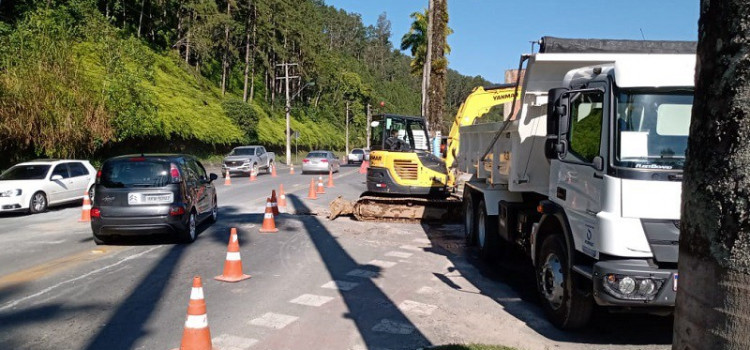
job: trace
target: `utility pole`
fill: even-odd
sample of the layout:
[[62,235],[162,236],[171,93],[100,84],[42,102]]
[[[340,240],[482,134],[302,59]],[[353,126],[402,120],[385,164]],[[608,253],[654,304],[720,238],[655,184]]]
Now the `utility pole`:
[[291,110],[289,90],[289,79],[298,78],[300,76],[289,76],[289,66],[296,66],[296,63],[284,63],[280,64],[277,64],[277,66],[283,66],[285,73],[284,77],[277,77],[276,79],[285,79],[285,94],[286,100],[285,104],[286,126],[286,151],[285,155],[286,159],[286,165],[291,165],[291,146],[290,123],[290,112]]
[[366,141],[367,149],[370,149],[371,143],[371,139],[370,141],[371,135],[371,118],[372,120],[371,111],[371,106],[368,102],[366,112],[367,116],[366,129]]
[[345,152],[348,158],[349,150],[349,101],[347,101],[346,104],[346,131]]

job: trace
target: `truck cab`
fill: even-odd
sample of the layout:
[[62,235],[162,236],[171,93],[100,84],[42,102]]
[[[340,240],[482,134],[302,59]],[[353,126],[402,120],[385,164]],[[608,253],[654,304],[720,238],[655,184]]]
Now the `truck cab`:
[[[514,118],[492,125],[462,127],[459,167],[473,175],[464,190],[467,240],[478,245],[482,256],[499,255],[507,246],[518,247],[526,253],[534,267],[542,306],[551,322],[562,329],[578,328],[586,324],[595,305],[609,309],[661,314],[669,314],[673,309],[678,281],[677,267],[682,175],[691,117],[695,65],[694,44],[666,45],[648,53],[614,52],[543,52],[529,56],[520,111]],[[626,42],[618,50],[637,44]]]

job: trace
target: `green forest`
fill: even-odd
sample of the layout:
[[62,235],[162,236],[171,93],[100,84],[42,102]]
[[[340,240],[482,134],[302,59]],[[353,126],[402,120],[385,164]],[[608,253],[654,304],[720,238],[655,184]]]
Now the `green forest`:
[[[284,146],[285,67],[288,71],[291,101],[292,129],[300,132],[299,149],[325,148],[343,151],[346,105],[350,108],[350,146],[364,146],[367,104],[372,105],[372,113],[420,114],[420,77],[411,73],[411,57],[398,50],[399,43],[391,43],[391,26],[386,13],[381,14],[375,25],[364,25],[360,15],[330,7],[320,0],[21,0],[0,2],[0,153],[0,167],[29,158],[50,157],[98,158],[129,152],[189,152],[202,156],[223,153],[238,144],[259,143],[279,152]],[[464,97],[476,86],[490,84],[481,77],[467,77],[449,69],[447,80],[444,132]]]

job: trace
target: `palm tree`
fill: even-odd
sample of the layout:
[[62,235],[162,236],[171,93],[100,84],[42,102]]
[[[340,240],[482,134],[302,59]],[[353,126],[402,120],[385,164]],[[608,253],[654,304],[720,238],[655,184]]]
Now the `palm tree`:
[[747,95],[750,90],[750,72],[747,52],[750,48],[750,28],[746,24],[750,14],[750,3],[745,0],[702,1],[700,7],[699,33],[695,98],[693,106],[683,189],[683,205],[679,254],[679,285],[676,303],[673,349],[750,349],[750,235],[750,222],[748,198],[750,194],[750,142],[750,102]]
[[417,75],[421,74],[425,62],[427,50],[427,38],[428,16],[428,10],[426,9],[422,12],[414,12],[409,16],[414,19],[408,32],[402,37],[401,44],[401,50],[405,50],[410,49],[413,58],[410,65],[412,74]]

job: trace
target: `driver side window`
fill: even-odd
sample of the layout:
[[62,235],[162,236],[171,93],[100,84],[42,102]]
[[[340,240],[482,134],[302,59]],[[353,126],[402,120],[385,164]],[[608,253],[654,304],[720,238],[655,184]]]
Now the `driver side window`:
[[570,111],[570,130],[568,134],[569,147],[572,154],[583,161],[591,163],[595,157],[599,155],[602,125],[603,111],[603,102],[604,94],[599,91],[582,93],[575,100],[571,102]]

